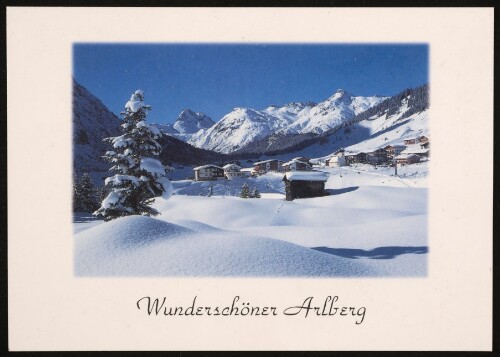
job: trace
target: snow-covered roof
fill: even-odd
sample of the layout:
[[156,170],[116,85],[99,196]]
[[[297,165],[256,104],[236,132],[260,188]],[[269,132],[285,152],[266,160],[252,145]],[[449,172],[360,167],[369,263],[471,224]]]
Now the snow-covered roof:
[[418,157],[418,155],[412,154],[401,154],[397,156],[394,158],[399,159],[407,159],[411,157]]
[[405,154],[425,154],[429,152],[429,149],[415,148],[408,148],[400,153]]
[[320,171],[290,171],[292,172],[287,172],[285,175],[286,179],[290,181],[327,181],[328,179],[328,174],[324,172]]
[[335,156],[332,156],[325,161],[332,162],[339,162],[339,160],[344,160],[344,158],[334,155]]
[[407,146],[403,144],[391,144],[393,145],[388,145],[383,148],[387,149],[388,147],[399,148],[403,148]]
[[224,166],[223,165],[223,169],[227,170],[231,169],[236,170],[240,170],[241,168],[241,167],[235,164],[228,164]]
[[291,160],[282,164],[284,166],[290,165],[294,163],[302,163],[308,165],[309,165],[309,163],[305,161],[299,159],[299,158],[295,158]]
[[194,170],[198,170],[206,168],[212,167],[220,169],[223,169],[220,167],[215,165],[209,164],[207,165],[199,166],[192,169]]
[[267,160],[256,162],[253,164],[256,165],[261,164],[274,161],[283,162],[280,160],[274,159],[271,159]]

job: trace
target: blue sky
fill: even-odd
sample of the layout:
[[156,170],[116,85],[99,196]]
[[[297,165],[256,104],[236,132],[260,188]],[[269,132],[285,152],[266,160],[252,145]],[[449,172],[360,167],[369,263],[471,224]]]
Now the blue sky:
[[342,88],[355,95],[367,96],[376,95],[392,96],[407,88],[418,86],[428,82],[428,46],[424,44],[386,44],[382,45],[364,44],[349,45],[329,44],[296,44],[292,45],[278,44],[147,44],[75,44],[73,48],[73,74],[76,80],[100,99],[114,113],[119,114],[132,93],[137,89],[144,89],[146,103],[154,106],[147,119],[154,123],[166,123],[174,121],[182,109],[187,108],[206,114],[216,121],[236,107],[265,108],[272,104],[281,105],[295,101],[307,101],[320,102],[332,95],[337,89]]

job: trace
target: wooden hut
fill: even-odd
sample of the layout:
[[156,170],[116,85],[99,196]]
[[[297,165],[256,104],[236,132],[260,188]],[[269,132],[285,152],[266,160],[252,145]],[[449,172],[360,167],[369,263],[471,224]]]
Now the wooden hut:
[[283,180],[285,183],[286,200],[291,201],[298,198],[306,198],[324,196],[325,194],[325,183],[328,179],[328,175],[324,172],[316,171],[291,171],[284,174]]

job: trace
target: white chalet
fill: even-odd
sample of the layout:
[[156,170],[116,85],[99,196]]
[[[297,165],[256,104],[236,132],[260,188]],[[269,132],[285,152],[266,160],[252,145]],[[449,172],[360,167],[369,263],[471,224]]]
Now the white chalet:
[[429,157],[430,149],[428,148],[422,148],[421,144],[416,144],[412,145],[409,145],[405,150],[400,153],[403,154],[414,154],[419,156],[422,158],[427,158]]
[[218,166],[209,164],[210,165],[205,165],[197,167],[196,166],[193,170],[195,174],[195,180],[198,181],[216,180],[221,179],[225,179],[224,170],[223,168]]
[[228,164],[224,166],[223,166],[225,177],[226,175],[227,179],[231,180],[235,178],[247,177],[250,176],[250,172],[246,170],[244,172],[241,167],[235,164]]
[[306,171],[311,170],[311,166],[308,162],[301,158],[295,158],[287,162],[282,164],[282,166],[285,170],[286,171]]
[[346,160],[345,155],[343,150],[341,150],[336,153],[328,159],[326,161],[326,165],[330,167],[337,167],[346,166]]

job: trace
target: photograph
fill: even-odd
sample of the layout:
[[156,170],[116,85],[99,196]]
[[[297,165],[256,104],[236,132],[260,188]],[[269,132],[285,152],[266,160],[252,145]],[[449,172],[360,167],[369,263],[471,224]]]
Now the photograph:
[[428,184],[431,137],[429,129],[429,46],[425,43],[362,44],[334,43],[271,44],[73,43],[72,52],[72,101],[74,276],[82,277],[124,276],[185,277],[427,277],[430,243],[428,239]]
[[494,8],[469,8],[206,7],[14,7],[7,7],[7,124],[8,238],[6,242],[8,290],[8,351],[254,351],[493,351],[493,265],[494,43]]

